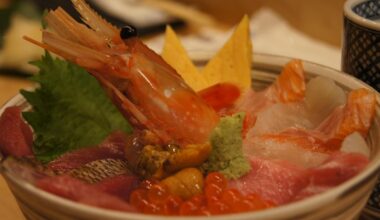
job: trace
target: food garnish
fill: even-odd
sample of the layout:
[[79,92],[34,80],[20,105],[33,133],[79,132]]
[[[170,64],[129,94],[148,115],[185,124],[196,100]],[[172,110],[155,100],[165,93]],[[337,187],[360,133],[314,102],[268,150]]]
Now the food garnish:
[[179,39],[176,35],[173,29],[169,25],[166,29],[165,39],[165,43],[163,48],[162,55],[163,59],[177,71],[189,86],[191,86],[195,91],[199,91],[210,86],[210,84],[193,63],[187,53],[185,49],[182,45]]
[[44,162],[48,162],[66,152],[85,147],[93,146],[98,144],[102,141],[112,132],[118,130],[126,132],[130,132],[132,128],[108,98],[97,81],[92,77],[82,68],[72,63],[53,57],[48,53],[40,59],[42,60],[32,63],[40,69],[40,73],[32,77],[32,80],[39,83],[39,87],[34,91],[30,91],[22,90],[21,93],[33,108],[33,111],[23,113],[24,118],[33,128],[35,137],[33,145],[33,150],[36,158]]
[[243,91],[247,89],[251,88],[251,74],[252,52],[252,46],[249,29],[249,20],[247,16],[245,16],[237,27],[235,31],[230,38],[225,44],[223,48],[214,56],[202,70],[198,70],[192,62],[174,31],[169,26],[166,30],[165,42],[162,54],[163,58],[184,78],[185,82],[191,86],[195,91],[199,91],[220,83],[230,83],[235,85]]
[[221,118],[219,124],[216,126],[211,135],[210,140],[212,146],[212,150],[211,154],[206,163],[202,165],[202,169],[207,172],[212,172],[216,171],[220,172],[230,179],[237,179],[250,171],[250,165],[248,161],[245,157],[242,149],[243,143],[242,135],[243,123],[245,115],[244,113],[239,113],[232,116],[228,116]]
[[236,85],[243,90],[250,89],[251,87],[251,81],[252,45],[250,36],[249,25],[249,20],[248,16],[244,16],[241,22],[237,26],[235,31],[230,38],[224,45],[222,49],[209,61],[202,71],[202,73],[210,84],[209,86],[219,83],[228,82]]

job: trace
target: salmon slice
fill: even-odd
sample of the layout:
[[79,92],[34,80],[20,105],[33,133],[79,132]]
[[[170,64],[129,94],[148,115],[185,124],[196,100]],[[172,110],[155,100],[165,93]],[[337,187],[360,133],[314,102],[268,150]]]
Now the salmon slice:
[[350,92],[348,96],[347,102],[345,106],[337,109],[324,121],[320,124],[316,130],[326,134],[332,139],[342,140],[348,135],[356,131],[360,133],[366,138],[367,134],[375,116],[376,110],[376,97],[374,93],[366,89],[362,88]]
[[276,95],[280,102],[285,103],[301,101],[305,96],[305,92],[306,88],[305,83],[305,78],[304,74],[302,61],[297,59],[289,62],[283,69],[281,73],[274,83],[272,87]]

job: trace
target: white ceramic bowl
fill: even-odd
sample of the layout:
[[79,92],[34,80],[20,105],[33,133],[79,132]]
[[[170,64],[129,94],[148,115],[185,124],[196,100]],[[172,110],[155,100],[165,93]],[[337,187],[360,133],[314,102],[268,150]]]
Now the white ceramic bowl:
[[[61,219],[111,219],[146,220],[150,219],[159,220],[177,219],[232,220],[266,219],[353,219],[359,214],[365,205],[369,195],[377,179],[380,166],[380,96],[377,92],[377,113],[367,141],[370,147],[370,162],[366,169],[356,176],[348,181],[326,192],[304,200],[264,211],[207,217],[180,217],[154,216],[141,214],[125,213],[92,207],[67,200],[46,192],[21,179],[14,173],[3,169],[3,174],[11,190],[15,196],[23,212],[28,219],[52,219],[56,220]],[[253,86],[257,89],[263,88],[273,81],[282,68],[291,58],[260,54],[255,54],[254,58],[252,75],[253,79]],[[363,87],[373,90],[362,82],[348,75],[327,67],[304,61],[304,67],[308,78],[316,76],[322,76],[333,79],[343,88],[347,91]],[[9,106],[25,104],[25,100],[18,94],[4,106],[0,111],[0,115],[5,108]],[[206,59],[200,59],[198,55],[197,65],[204,65]]]

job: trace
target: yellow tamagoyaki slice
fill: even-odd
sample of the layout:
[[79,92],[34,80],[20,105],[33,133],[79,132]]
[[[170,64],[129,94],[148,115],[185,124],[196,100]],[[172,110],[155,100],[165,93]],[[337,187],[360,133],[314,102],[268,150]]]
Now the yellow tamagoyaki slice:
[[162,52],[162,56],[164,60],[176,70],[182,77],[189,86],[196,91],[198,91],[209,86],[204,77],[200,75],[198,70],[189,57],[185,49],[182,45],[179,39],[171,27],[167,26],[166,30],[164,47]]
[[242,20],[239,24],[230,38],[225,44],[221,50],[210,60],[206,66],[202,71],[202,74],[206,79],[210,86],[219,83],[228,82],[237,85],[240,89],[244,90],[251,87],[251,74],[252,52],[252,45],[250,35],[249,24],[249,20],[248,16],[244,16]]

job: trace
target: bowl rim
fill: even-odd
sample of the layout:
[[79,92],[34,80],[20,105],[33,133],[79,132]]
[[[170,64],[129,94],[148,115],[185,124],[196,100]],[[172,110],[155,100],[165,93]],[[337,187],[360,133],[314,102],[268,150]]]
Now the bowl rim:
[[[295,202],[283,205],[267,210],[242,213],[202,217],[189,216],[185,217],[181,216],[164,216],[150,215],[139,213],[131,213],[106,209],[90,206],[69,200],[44,191],[4,170],[2,175],[9,181],[38,197],[46,200],[47,202],[56,204],[66,209],[75,211],[84,214],[89,213],[93,215],[116,219],[128,219],[145,220],[152,219],[157,220],[178,219],[219,220],[227,218],[231,220],[245,219],[258,218],[256,219],[279,218],[286,216],[290,213],[295,216],[302,210],[302,215],[306,215],[316,209],[322,208],[328,204],[337,200],[343,196],[353,188],[351,187],[357,187],[377,175],[380,169],[380,150],[371,160],[365,169],[357,175],[346,181],[338,186],[334,187],[323,193]],[[326,66],[307,61],[303,61],[305,71],[307,75],[314,75],[325,76],[346,86],[350,89],[362,88],[366,88],[376,93],[377,105],[377,115],[379,115],[380,94],[368,85],[350,75]],[[253,57],[253,65],[258,65],[263,64],[274,67],[282,68],[284,64],[293,59],[289,57],[266,54],[259,54],[255,53]],[[3,105],[0,109],[0,116],[5,108],[11,106],[21,103],[24,99],[19,93]]]
[[353,11],[353,8],[359,4],[364,2],[368,2],[370,0],[347,0],[344,5],[344,14],[348,19],[357,24],[363,27],[375,30],[376,31],[380,31],[380,23],[374,21],[363,17],[358,15],[358,14]]

